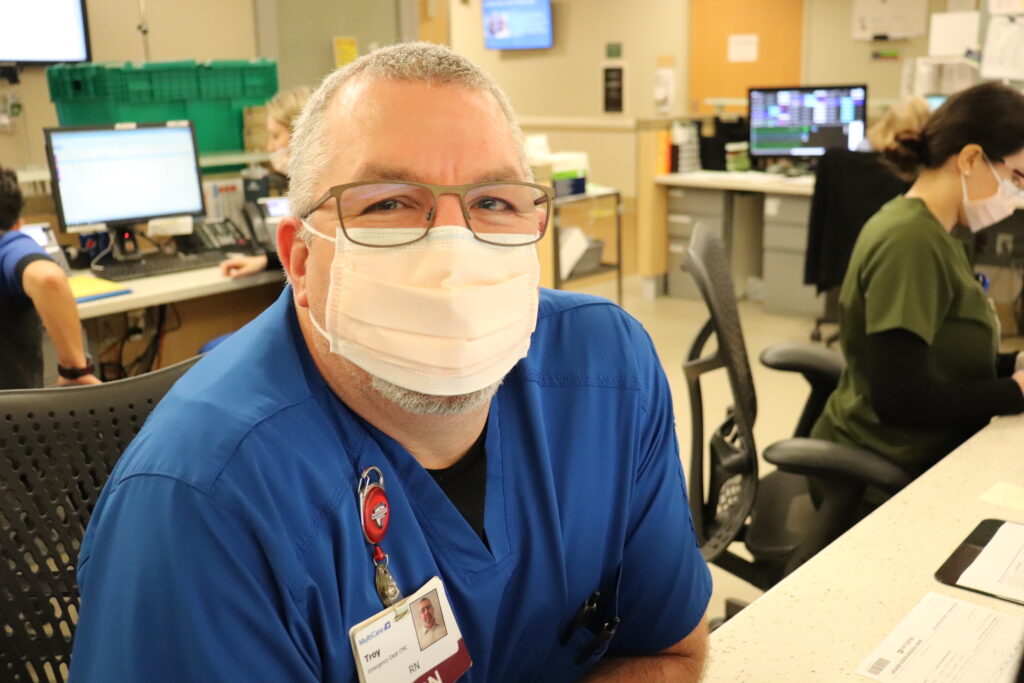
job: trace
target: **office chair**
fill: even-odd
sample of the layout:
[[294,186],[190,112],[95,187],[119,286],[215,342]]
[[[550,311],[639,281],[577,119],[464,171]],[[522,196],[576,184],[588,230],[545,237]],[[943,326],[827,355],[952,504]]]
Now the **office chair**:
[[[865,487],[871,486],[893,494],[912,480],[902,469],[872,452],[807,437],[844,365],[840,355],[814,344],[786,343],[768,348],[760,358],[765,365],[779,370],[801,372],[812,388],[793,437],[771,445],[763,454],[765,460],[776,465],[777,470],[760,479],[753,430],[758,408],[726,252],[720,239],[703,226],[695,228],[683,266],[693,275],[711,315],[696,337],[683,366],[688,387],[693,425],[689,493],[692,518],[704,558],[765,591],[857,522]],[[708,454],[704,450],[704,413],[700,381],[703,374],[725,368],[733,399],[724,421],[710,436]],[[753,560],[747,560],[727,549],[733,541],[743,541]],[[713,334],[718,348],[705,355],[705,347]]]
[[79,602],[75,571],[83,534],[97,498],[115,463],[162,396],[196,361],[198,357],[147,374],[100,385],[64,388],[0,391],[0,629],[0,679],[7,681],[66,681]]
[[[899,178],[883,163],[878,153],[849,151],[845,149],[828,149],[819,161],[809,220],[804,279],[805,284],[816,286],[818,293],[827,292],[825,315],[816,319],[811,335],[813,341],[821,340],[821,325],[838,321],[838,289],[842,283],[853,248],[863,226],[885,203],[908,190],[911,183]],[[835,335],[827,341],[832,344],[839,336]]]

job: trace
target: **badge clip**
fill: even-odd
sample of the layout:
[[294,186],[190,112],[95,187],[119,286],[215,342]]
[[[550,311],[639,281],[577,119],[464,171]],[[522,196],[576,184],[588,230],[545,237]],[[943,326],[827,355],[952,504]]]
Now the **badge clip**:
[[[389,558],[380,545],[387,532],[390,520],[390,507],[386,494],[383,475],[379,468],[372,466],[365,469],[361,476],[358,488],[362,525],[364,537],[373,548],[373,560],[375,567],[374,584],[383,606],[389,607],[402,599],[402,593],[395,579],[389,570]],[[403,614],[399,615],[396,610],[396,615],[399,619]]]

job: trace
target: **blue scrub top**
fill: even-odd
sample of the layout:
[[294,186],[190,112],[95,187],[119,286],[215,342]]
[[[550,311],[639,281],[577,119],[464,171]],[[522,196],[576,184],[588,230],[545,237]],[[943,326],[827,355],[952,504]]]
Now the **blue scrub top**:
[[401,446],[354,414],[331,392],[311,360],[296,319],[290,287],[273,306],[198,363],[161,402],[121,460],[101,495],[86,534],[77,571],[83,600],[70,670],[77,681],[347,681],[356,678],[348,631],[352,626],[380,611],[370,547],[362,536],[356,491],[359,472],[372,464],[382,470],[391,509],[390,528],[382,544],[399,587],[411,594],[433,576],[441,576],[474,664],[462,681],[567,680],[579,677],[598,660],[575,661],[592,636],[581,629],[560,645],[561,631],[592,592],[601,589],[600,617],[623,620],[605,655],[655,653],[689,635],[706,610],[712,583],[694,538],[680,465],[669,388],[649,337],[635,320],[602,298],[542,290],[539,318],[529,354],[508,376],[490,406],[486,439],[485,545],[425,470]]
[[0,295],[27,305],[31,303],[24,291],[22,280],[22,274],[25,266],[34,259],[49,259],[44,249],[29,236],[16,230],[0,231]]

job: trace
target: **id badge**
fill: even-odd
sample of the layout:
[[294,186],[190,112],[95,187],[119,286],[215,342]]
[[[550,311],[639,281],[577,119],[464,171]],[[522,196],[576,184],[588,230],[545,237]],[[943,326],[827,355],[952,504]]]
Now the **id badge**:
[[448,683],[456,680],[473,665],[441,581],[438,577],[433,577],[419,590],[350,629],[350,638],[360,683],[393,683],[403,681],[411,683]]

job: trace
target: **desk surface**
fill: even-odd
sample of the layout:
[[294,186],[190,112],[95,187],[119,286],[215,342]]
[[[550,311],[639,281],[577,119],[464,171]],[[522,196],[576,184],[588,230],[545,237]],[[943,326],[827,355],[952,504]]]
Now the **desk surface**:
[[679,173],[656,176],[655,182],[661,185],[705,189],[757,192],[769,194],[782,194],[804,196],[813,196],[815,177],[811,175],[791,177],[752,171],[743,172],[708,171],[702,170],[686,173]]
[[920,478],[712,634],[706,682],[805,681],[867,681],[853,671],[929,590],[1024,617],[1024,607],[939,583],[932,575],[982,518],[998,518],[1024,523],[1024,511],[980,501],[978,497],[999,481],[1024,486],[1024,458],[1020,458],[1024,432],[1024,417],[999,418]]
[[[79,304],[78,308],[81,319],[90,319],[137,309],[245,289],[272,282],[280,282],[284,275],[279,271],[266,271],[250,276],[233,279],[220,275],[219,265],[204,268],[125,281],[119,284],[131,289],[131,293],[99,299]],[[73,274],[89,275],[90,271],[77,271]]]

